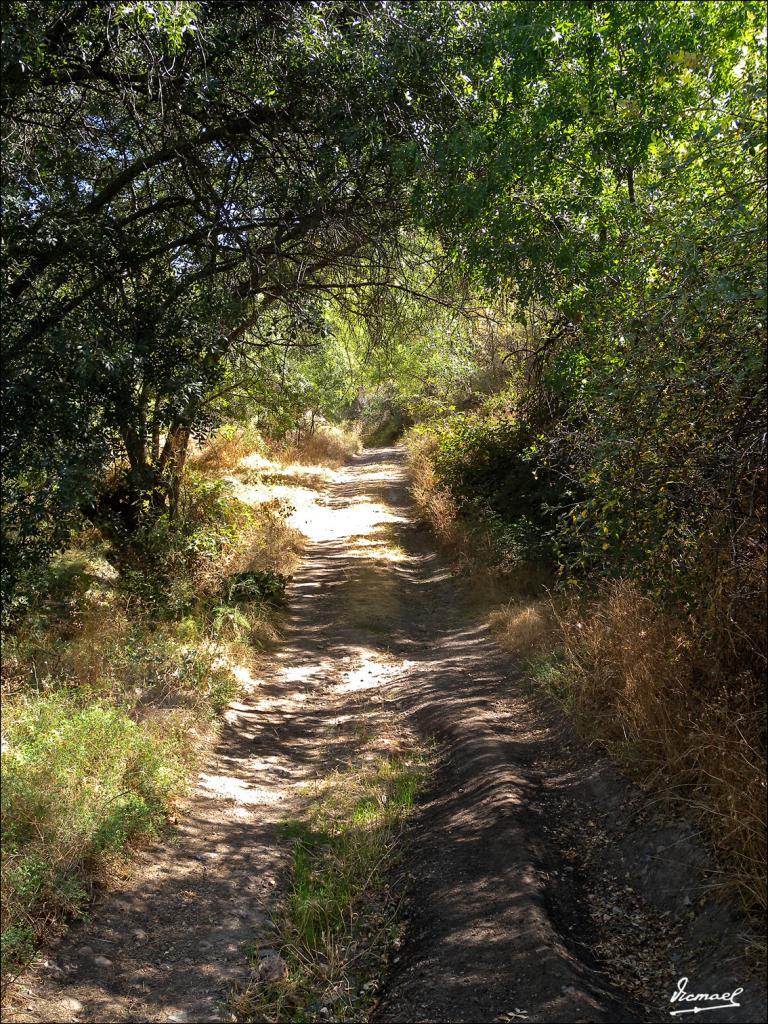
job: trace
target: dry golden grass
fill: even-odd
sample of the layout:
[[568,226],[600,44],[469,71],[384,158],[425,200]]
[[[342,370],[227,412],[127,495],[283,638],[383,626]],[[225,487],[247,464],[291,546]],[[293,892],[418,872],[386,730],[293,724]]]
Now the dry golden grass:
[[551,601],[547,598],[531,598],[527,599],[512,599],[490,613],[489,622],[503,647],[516,655],[529,657],[552,646],[556,622]]
[[[430,435],[411,434],[408,440],[412,489],[416,501],[439,541],[460,564],[467,577],[473,605],[487,616],[502,645],[516,656],[538,659],[540,680],[558,695],[584,735],[600,743],[644,785],[664,793],[684,810],[687,818],[704,825],[721,857],[721,885],[738,890],[749,909],[766,909],[766,843],[765,694],[759,682],[764,655],[751,640],[766,631],[753,621],[755,608],[765,609],[765,602],[734,600],[731,582],[714,574],[710,608],[701,623],[663,609],[630,581],[606,583],[599,599],[581,603],[543,597],[545,579],[536,566],[522,566],[509,573],[494,569],[491,541],[472,524],[464,523],[450,495],[438,486],[430,459],[435,443]],[[740,581],[755,593],[764,587],[764,550],[754,555]]]
[[440,488],[437,482],[431,459],[436,443],[432,435],[411,433],[407,438],[409,459],[408,463],[412,494],[420,510],[430,524],[438,540],[459,554],[465,547],[465,534],[456,505],[448,492]]
[[322,423],[317,426],[312,433],[304,435],[297,444],[278,446],[276,453],[283,463],[297,463],[303,465],[314,465],[338,468],[348,461],[351,456],[360,450],[362,444],[359,429],[355,426],[337,425]]
[[215,476],[235,468],[243,457],[255,451],[264,450],[265,444],[261,435],[256,428],[249,426],[236,427],[227,424],[204,445],[190,455],[189,462],[202,472]]
[[6,637],[2,667],[2,687],[4,698],[29,688],[30,683],[45,687],[53,680],[65,679],[73,688],[104,691],[112,675],[115,652],[124,646],[132,625],[125,601],[117,598],[112,581],[88,587],[86,582],[62,607],[56,601],[37,609],[39,617],[30,617],[18,624],[12,635]]
[[647,785],[658,788],[685,808],[686,816],[705,825],[722,857],[722,884],[735,885],[750,908],[766,909],[766,771],[760,751],[764,717],[764,698],[756,679],[743,675],[739,681],[724,673],[704,641],[697,639],[694,624],[661,609],[632,582],[616,580],[607,587],[602,599],[586,607],[571,606],[558,613],[570,707],[582,731],[603,744]]
[[190,464],[207,475],[217,476],[235,469],[245,457],[256,452],[268,457],[277,465],[286,467],[292,464],[338,468],[360,449],[362,443],[359,429],[355,426],[319,423],[311,433],[305,433],[298,441],[276,440],[262,435],[257,428],[250,426],[235,427],[227,424],[203,446],[190,455]]

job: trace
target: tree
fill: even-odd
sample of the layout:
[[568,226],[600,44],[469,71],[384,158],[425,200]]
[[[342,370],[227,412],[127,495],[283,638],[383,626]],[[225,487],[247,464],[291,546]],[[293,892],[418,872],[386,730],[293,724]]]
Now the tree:
[[[751,3],[596,3],[487,4],[464,60],[463,130],[436,135],[416,195],[428,225],[467,273],[515,297],[520,318],[534,317],[533,345],[520,354],[518,377],[508,402],[514,418],[535,429],[525,452],[509,444],[510,474],[520,460],[560,477],[553,538],[564,579],[629,574],[665,600],[680,600],[698,613],[718,590],[734,648],[758,649],[765,529],[762,487],[765,470],[765,7]],[[512,521],[518,512],[510,500],[505,515]]]
[[332,2],[323,4],[45,3],[30,1],[7,4],[2,106],[5,114],[5,266],[8,326],[5,354],[7,537],[15,551],[38,557],[39,543],[57,544],[73,513],[99,485],[108,461],[125,462],[123,505],[136,511],[142,503],[172,509],[191,431],[205,427],[207,398],[221,385],[228,363],[275,341],[274,324],[307,324],[318,294],[331,285],[348,289],[358,278],[384,280],[401,224],[409,215],[409,193],[431,122],[451,115],[455,103],[442,77],[452,49],[454,6]]

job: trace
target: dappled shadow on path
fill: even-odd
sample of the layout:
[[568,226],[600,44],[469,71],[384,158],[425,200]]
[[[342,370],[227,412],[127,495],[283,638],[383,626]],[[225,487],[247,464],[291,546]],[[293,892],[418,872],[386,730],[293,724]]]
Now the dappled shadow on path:
[[499,706],[498,693],[510,691],[509,667],[483,626],[466,615],[454,580],[413,512],[400,449],[381,449],[356,456],[312,509],[305,557],[288,590],[285,645],[264,664],[262,675],[228,711],[220,738],[180,816],[177,835],[144,850],[142,869],[97,909],[92,921],[75,928],[57,955],[58,981],[38,970],[28,1011],[18,1013],[15,1020],[156,1021],[218,1019],[217,1004],[231,982],[247,969],[242,944],[260,940],[289,851],[279,825],[301,807],[301,787],[342,761],[361,728],[376,733],[378,722],[398,711],[440,742],[446,759],[416,828],[412,868],[418,888],[406,950],[379,1011],[382,1020],[491,1020],[525,998],[538,1020],[632,1020],[562,945],[545,913],[537,872],[547,856],[537,818],[543,745],[557,743],[557,730],[545,730],[521,697]]

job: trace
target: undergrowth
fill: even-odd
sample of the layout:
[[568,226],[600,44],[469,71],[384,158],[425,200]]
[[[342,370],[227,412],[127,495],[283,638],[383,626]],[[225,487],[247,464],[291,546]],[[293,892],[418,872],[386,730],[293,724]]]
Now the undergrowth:
[[286,578],[298,560],[299,536],[285,521],[285,511],[278,500],[252,507],[236,499],[225,485],[192,469],[186,476],[176,520],[162,516],[147,523],[118,549],[105,543],[94,528],[83,529],[66,552],[44,567],[6,625],[3,649],[2,864],[2,958],[6,984],[26,964],[40,941],[61,929],[66,918],[85,909],[94,880],[103,874],[109,859],[164,827],[170,807],[184,791],[189,771],[215,733],[216,721],[238,691],[257,653],[279,638],[279,607]]
[[[495,517],[479,517],[448,482],[461,471],[461,452],[447,473],[443,464],[452,454],[440,445],[440,429],[422,428],[408,437],[412,489],[416,502],[438,538],[458,562],[503,646],[526,664],[531,676],[564,707],[583,736],[601,745],[642,785],[670,800],[690,821],[705,828],[719,857],[721,888],[739,894],[748,912],[766,911],[765,699],[759,650],[746,642],[760,633],[743,608],[733,609],[725,575],[713,578],[709,598],[694,610],[644,591],[639,583],[624,579],[571,579],[557,587],[555,574],[539,561],[540,545],[527,560],[525,549],[515,544],[505,553]],[[753,590],[759,592],[759,551],[752,560]],[[518,514],[514,494],[509,494],[510,518]],[[493,472],[483,486],[492,486]]]
[[318,423],[310,430],[303,431],[293,440],[287,438],[281,442],[273,442],[270,447],[274,455],[283,463],[295,462],[301,464],[317,465],[338,468],[350,459],[349,458],[360,450],[362,442],[359,427],[354,424],[342,424]]
[[[238,1021],[279,1022],[330,1019],[338,1021],[365,1021],[376,999],[378,980],[390,952],[399,946],[402,926],[397,912],[401,894],[393,870],[398,862],[402,829],[433,762],[424,752],[361,761],[357,766],[336,771],[312,788],[310,808],[304,820],[288,822],[285,829],[293,841],[292,873],[286,897],[274,920],[274,934],[269,945],[276,947],[288,967],[284,979],[266,983],[257,974],[234,998],[230,1009]],[[256,968],[259,962],[258,948],[252,954]]]

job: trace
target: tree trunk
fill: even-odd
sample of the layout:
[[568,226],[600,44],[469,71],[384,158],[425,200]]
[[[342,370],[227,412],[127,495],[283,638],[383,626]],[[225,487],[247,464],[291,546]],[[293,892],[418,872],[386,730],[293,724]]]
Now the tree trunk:
[[631,167],[627,171],[627,184],[629,200],[631,204],[635,205],[636,201],[634,183],[634,173]]
[[179,424],[170,429],[162,455],[161,460],[165,478],[168,482],[169,506],[169,512],[172,519],[177,514],[182,477],[186,462],[191,429],[188,425]]
[[153,465],[158,463],[160,452],[160,418],[159,414],[160,396],[155,397],[151,428],[151,458]]

